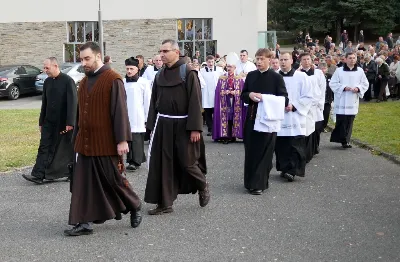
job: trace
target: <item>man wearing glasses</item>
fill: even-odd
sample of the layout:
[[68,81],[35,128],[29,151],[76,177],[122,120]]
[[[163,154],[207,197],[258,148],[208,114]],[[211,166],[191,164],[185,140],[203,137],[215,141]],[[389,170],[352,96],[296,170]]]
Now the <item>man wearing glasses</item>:
[[173,212],[172,205],[178,194],[185,194],[199,192],[199,205],[204,208],[208,203],[210,198],[208,186],[205,175],[206,171],[205,149],[204,142],[202,138],[201,89],[197,71],[185,64],[185,59],[180,57],[179,46],[175,40],[164,40],[160,48],[160,56],[165,66],[157,73],[154,81],[147,122],[147,128],[152,132],[149,145],[148,160],[149,171],[145,193],[145,202],[157,205],[155,209],[149,210],[149,215],[159,215]]

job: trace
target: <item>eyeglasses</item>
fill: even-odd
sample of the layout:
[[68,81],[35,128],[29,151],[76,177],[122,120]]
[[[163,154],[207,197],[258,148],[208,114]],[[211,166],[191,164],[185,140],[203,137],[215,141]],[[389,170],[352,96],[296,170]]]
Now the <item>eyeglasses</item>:
[[164,53],[165,54],[171,51],[172,51],[176,50],[174,49],[170,50],[159,50],[160,55],[162,53]]

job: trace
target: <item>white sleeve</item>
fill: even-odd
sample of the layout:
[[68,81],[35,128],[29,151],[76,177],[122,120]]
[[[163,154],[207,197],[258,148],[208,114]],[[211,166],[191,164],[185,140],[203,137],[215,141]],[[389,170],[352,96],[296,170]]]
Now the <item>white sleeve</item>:
[[148,71],[150,71],[150,67],[147,67],[142,77],[147,80],[151,80],[151,73]]
[[326,86],[326,80],[324,75],[322,71],[317,71],[319,72],[318,83],[319,87],[321,91],[320,97],[318,105],[319,109],[322,110],[324,109],[325,100]]
[[341,73],[343,69],[342,68],[338,68],[334,73],[329,84],[330,87],[332,91],[340,97],[344,91],[344,89],[346,86],[340,83],[340,73]]
[[198,72],[198,77],[200,82],[201,88],[202,89],[204,89],[206,87],[206,83],[203,76],[202,76],[201,72]]
[[248,71],[248,72],[255,71],[257,68],[255,64],[251,62],[249,63],[251,64]]
[[312,89],[311,83],[309,82],[308,78],[305,73],[301,73],[305,75],[301,77],[301,84],[300,93],[298,99],[293,101],[289,101],[296,109],[299,114],[305,116],[307,115],[311,108],[313,100]]
[[145,79],[146,83],[144,83],[143,101],[144,110],[145,118],[146,123],[147,121],[148,115],[150,103],[151,97],[151,92],[150,81],[146,80]]
[[359,90],[359,92],[357,93],[360,98],[364,98],[363,97],[365,93],[368,89],[369,87],[369,83],[367,78],[366,77],[365,73],[361,70],[359,70],[360,74],[360,83],[357,87]]

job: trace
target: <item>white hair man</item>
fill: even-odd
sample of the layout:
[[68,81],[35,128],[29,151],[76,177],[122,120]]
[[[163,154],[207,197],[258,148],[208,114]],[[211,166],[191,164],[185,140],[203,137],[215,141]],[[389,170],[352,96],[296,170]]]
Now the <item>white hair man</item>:
[[152,82],[154,81],[155,76],[159,70],[163,65],[163,63],[160,55],[155,55],[153,59],[152,58],[153,65],[148,65],[142,77]]

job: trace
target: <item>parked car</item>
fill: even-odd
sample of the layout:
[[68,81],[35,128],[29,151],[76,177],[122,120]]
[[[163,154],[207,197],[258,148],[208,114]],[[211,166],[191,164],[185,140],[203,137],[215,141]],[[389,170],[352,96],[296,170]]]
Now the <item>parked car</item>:
[[[82,67],[80,63],[64,63],[66,64],[62,64],[60,68],[62,72],[70,76],[70,77],[74,79],[76,85],[78,86],[80,82],[83,78],[85,76],[83,67]],[[37,93],[38,92],[43,92],[43,85],[45,80],[48,76],[44,73],[38,75],[35,84]]]
[[0,97],[7,97],[12,100],[18,99],[21,94],[36,93],[35,82],[36,78],[39,74],[44,73],[40,69],[30,65],[5,65],[0,67]]

